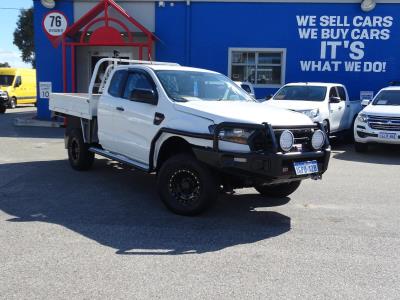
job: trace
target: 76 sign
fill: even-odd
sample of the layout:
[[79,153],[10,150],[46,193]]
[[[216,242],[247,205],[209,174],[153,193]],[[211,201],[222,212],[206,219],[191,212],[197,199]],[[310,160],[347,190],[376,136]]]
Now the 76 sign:
[[68,23],[66,18],[61,12],[53,11],[51,12],[50,12],[44,17],[43,22],[43,27],[46,33],[49,37],[54,37],[61,36],[66,30],[68,26]]

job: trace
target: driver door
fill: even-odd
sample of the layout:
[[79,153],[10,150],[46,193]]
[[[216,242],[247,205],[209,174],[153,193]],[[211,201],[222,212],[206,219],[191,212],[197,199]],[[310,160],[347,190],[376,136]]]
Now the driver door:
[[[330,118],[330,131],[332,132],[339,131],[341,127],[341,123],[345,112],[345,104],[346,106],[345,100],[340,99],[342,100],[338,103],[335,103],[329,102]],[[336,87],[332,87],[330,90],[329,95],[329,101],[331,101],[331,98],[340,98],[338,91]]]
[[[114,99],[113,121],[115,130],[115,138],[113,151],[123,155],[129,158],[148,166],[149,162],[149,156],[152,140],[160,126],[154,125],[155,115],[157,111],[158,96],[156,86],[153,80],[149,74],[143,70],[135,69],[130,69],[121,97]],[[155,98],[153,99],[143,96],[143,91],[152,92]]]

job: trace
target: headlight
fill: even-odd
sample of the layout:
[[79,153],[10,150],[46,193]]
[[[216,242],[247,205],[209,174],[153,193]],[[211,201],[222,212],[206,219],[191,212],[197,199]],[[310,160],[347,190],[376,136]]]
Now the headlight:
[[8,100],[8,93],[3,91],[0,91],[0,97],[4,98]]
[[363,123],[367,123],[368,121],[368,116],[366,114],[362,113],[361,112],[358,116],[358,121],[362,122]]
[[326,136],[324,132],[320,130],[316,130],[318,131],[315,131],[312,137],[311,143],[314,150],[320,150],[325,144],[325,142]]
[[294,144],[294,137],[292,132],[288,130],[284,130],[281,135],[279,141],[281,149],[286,152],[289,152],[292,148]]
[[312,119],[313,119],[319,116],[319,109],[314,109],[310,110],[300,111],[302,113],[306,115]]
[[[241,128],[228,128],[221,130],[219,133],[219,139],[224,141],[241,144],[248,144],[248,139],[254,132],[254,130],[245,129]],[[209,131],[213,134],[216,126],[214,125],[213,125],[209,127]]]

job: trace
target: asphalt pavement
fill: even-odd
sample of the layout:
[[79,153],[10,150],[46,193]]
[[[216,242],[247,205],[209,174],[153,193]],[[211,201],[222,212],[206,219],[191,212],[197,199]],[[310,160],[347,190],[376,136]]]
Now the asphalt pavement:
[[87,172],[76,172],[69,167],[63,141],[63,128],[13,127],[14,118],[35,113],[32,106],[9,111],[0,117],[0,299],[252,299],[400,299],[400,150],[392,147],[373,147],[368,154],[356,154],[350,145],[334,142],[330,168],[321,181],[307,181],[290,197],[272,206],[253,189],[238,190],[236,194],[222,196],[213,209],[201,216],[192,218],[176,216],[167,211],[156,195],[154,175],[146,175],[105,159],[98,158],[93,169]]

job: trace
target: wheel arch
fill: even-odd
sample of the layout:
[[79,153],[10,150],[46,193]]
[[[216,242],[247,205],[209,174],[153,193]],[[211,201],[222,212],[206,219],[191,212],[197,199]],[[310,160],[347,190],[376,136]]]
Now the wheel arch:
[[155,161],[156,163],[154,167],[157,170],[159,170],[163,163],[168,159],[174,155],[184,153],[188,153],[194,155],[192,148],[194,146],[182,136],[170,136],[163,141],[159,148],[158,152],[156,153],[156,157]]

